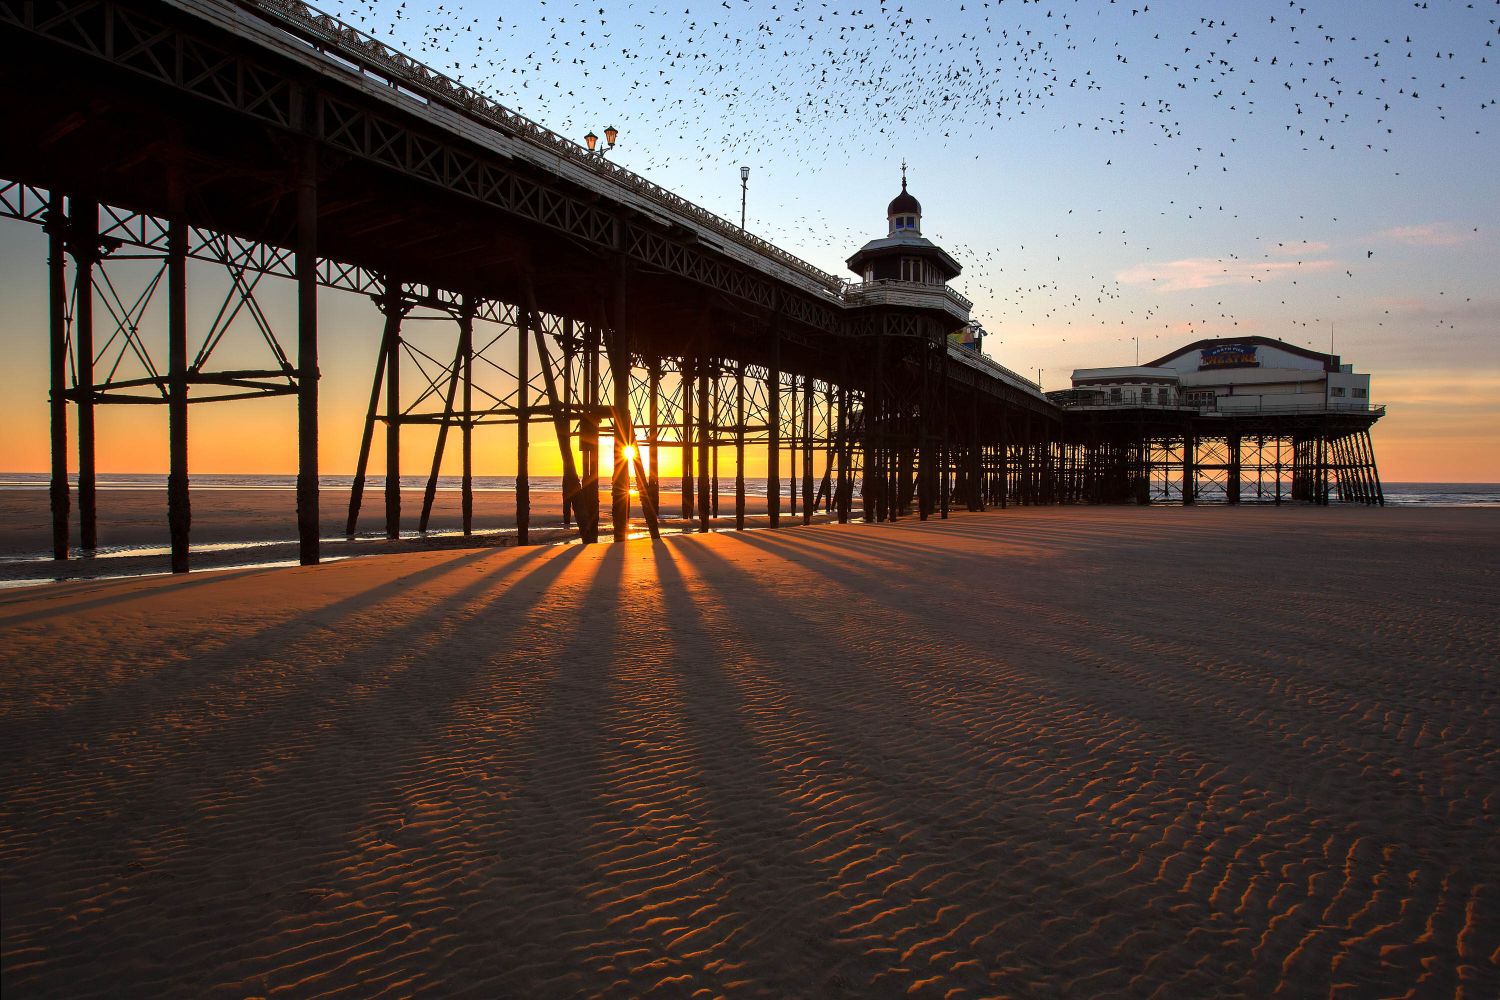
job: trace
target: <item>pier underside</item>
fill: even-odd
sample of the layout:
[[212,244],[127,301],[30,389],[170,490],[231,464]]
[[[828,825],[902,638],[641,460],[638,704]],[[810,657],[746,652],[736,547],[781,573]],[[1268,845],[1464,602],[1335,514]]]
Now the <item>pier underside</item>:
[[1384,499],[1370,432],[1381,411],[1314,411],[1232,414],[1170,408],[1136,407],[1100,407],[1067,411],[1062,476],[1066,501],[1096,503],[1310,503],[1320,505],[1336,502],[1383,505]]

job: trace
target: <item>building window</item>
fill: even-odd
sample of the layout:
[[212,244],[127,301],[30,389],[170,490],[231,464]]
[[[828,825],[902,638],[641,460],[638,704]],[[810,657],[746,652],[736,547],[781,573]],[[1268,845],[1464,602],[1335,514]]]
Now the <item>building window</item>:
[[1167,405],[1169,401],[1169,390],[1165,387],[1158,387],[1158,405]]
[[917,258],[902,258],[901,265],[901,274],[902,280],[916,282],[922,281],[922,261]]
[[1330,390],[1333,397],[1341,397],[1345,396],[1345,387],[1334,387]]
[[1122,393],[1120,388],[1116,387],[1110,389],[1110,403],[1120,403],[1122,400]]
[[1364,388],[1357,387],[1352,390],[1352,396],[1355,398],[1367,398],[1367,390]]

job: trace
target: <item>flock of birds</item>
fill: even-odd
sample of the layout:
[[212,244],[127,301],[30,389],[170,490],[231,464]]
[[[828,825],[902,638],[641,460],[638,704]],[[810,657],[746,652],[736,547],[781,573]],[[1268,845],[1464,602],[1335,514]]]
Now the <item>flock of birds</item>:
[[[929,219],[926,233],[966,265],[960,284],[988,329],[1002,333],[1029,325],[1065,339],[1129,341],[1149,329],[1168,339],[1233,331],[1241,318],[1234,297],[1142,295],[1121,273],[1152,250],[1149,236],[1133,237],[1143,205],[1163,224],[1182,230],[1231,224],[1248,238],[1263,222],[1239,196],[1239,178],[1259,157],[1332,157],[1353,177],[1398,173],[1418,145],[1481,134],[1498,101],[1492,55],[1500,0],[1372,0],[1354,7],[1327,0],[1186,4],[1172,0],[778,0],[679,0],[680,10],[613,0],[518,0],[497,11],[488,4],[323,0],[332,14],[566,136],[617,123],[630,141],[616,154],[627,166],[700,202],[717,203],[740,163],[771,164],[788,182],[758,233],[836,272],[841,258],[875,234],[869,218],[831,218],[821,205],[785,200],[787,191],[818,190],[911,148],[947,165],[925,190],[965,177],[984,185],[986,161],[1015,134],[1043,132],[1087,151],[1089,172],[1140,184],[1142,148],[1166,156],[1148,188],[1092,203],[1046,205],[1049,233],[1034,230],[1013,245],[976,245],[993,231],[964,219]],[[1255,251],[1204,254],[1195,290],[1275,283],[1285,308],[1294,282],[1376,265],[1377,247],[1344,248],[1348,264],[1320,255],[1338,217],[1315,217],[1321,205],[1298,217],[1314,238],[1254,235]],[[1277,321],[1315,330],[1343,293],[1321,285],[1321,296],[1298,302]],[[1134,214],[1119,213],[1122,196],[1135,203]],[[1072,266],[1086,245],[1090,264]]]

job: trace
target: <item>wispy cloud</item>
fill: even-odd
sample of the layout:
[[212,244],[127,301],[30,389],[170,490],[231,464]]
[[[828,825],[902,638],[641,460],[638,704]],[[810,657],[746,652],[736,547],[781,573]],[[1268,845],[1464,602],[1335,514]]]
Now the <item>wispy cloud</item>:
[[1454,246],[1469,242],[1476,235],[1472,232],[1462,232],[1446,221],[1390,228],[1375,234],[1381,239],[1410,246],[1427,247]]
[[1250,261],[1203,258],[1192,258],[1166,262],[1138,264],[1116,274],[1115,279],[1122,284],[1149,286],[1157,290],[1170,292],[1201,289],[1220,285],[1247,284],[1272,281],[1299,273],[1327,271],[1338,265],[1335,260],[1279,261]]

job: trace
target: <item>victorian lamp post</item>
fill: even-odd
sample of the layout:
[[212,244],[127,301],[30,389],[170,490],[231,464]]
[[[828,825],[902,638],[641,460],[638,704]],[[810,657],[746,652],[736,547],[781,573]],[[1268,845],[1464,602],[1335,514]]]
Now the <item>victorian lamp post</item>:
[[598,146],[599,137],[591,131],[584,137],[588,153],[592,157],[602,159],[608,151],[615,147],[619,131],[612,125],[604,128],[604,135],[606,144],[603,148]]
[[745,229],[746,217],[746,198],[750,168],[747,166],[741,166],[740,171],[742,186],[742,196],[741,229]]

